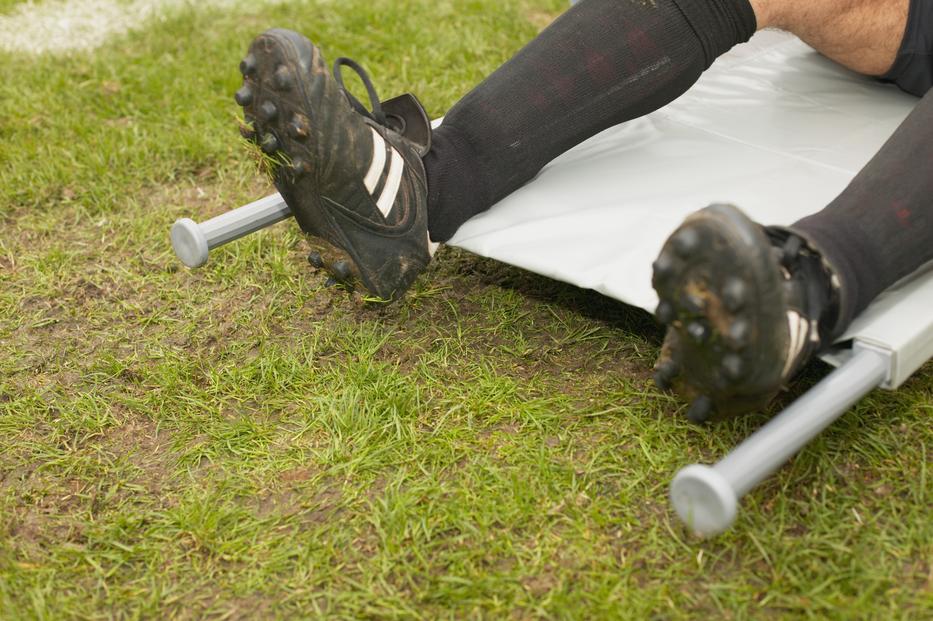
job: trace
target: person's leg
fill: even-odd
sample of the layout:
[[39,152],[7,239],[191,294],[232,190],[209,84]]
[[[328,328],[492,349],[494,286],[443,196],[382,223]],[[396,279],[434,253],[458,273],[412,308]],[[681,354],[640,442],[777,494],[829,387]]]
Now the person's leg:
[[893,64],[905,31],[910,0],[768,0],[758,9],[773,27],[793,33],[827,57],[859,73],[877,76],[884,74]]
[[433,241],[447,241],[467,219],[487,209],[532,178],[552,159],[602,130],[660,108],[685,92],[717,57],[770,23],[756,17],[755,10],[783,0],[583,0],[565,13],[454,106],[434,133],[432,148],[424,159],[428,183],[428,220]]
[[930,49],[933,44],[933,5],[927,0],[825,0],[819,3],[808,0],[765,0],[755,9],[760,19],[776,27],[793,33],[829,58],[855,71],[897,84],[904,91],[922,97],[933,85],[933,66],[930,59]]
[[431,149],[425,154],[379,111],[372,88],[373,114],[347,100],[339,75],[329,75],[319,50],[299,34],[275,29],[256,38],[241,66],[245,83],[236,96],[245,113],[245,135],[260,144],[270,156],[289,162],[274,168],[276,184],[303,229],[318,240],[319,252],[308,257],[313,264],[327,268],[338,281],[354,278],[379,297],[399,297],[429,260],[428,232],[435,243],[448,240],[461,224],[531,179],[551,159],[601,130],[652,111],[680,96],[719,55],[751,36],[757,27],[769,24],[756,18],[754,6],[783,0],[585,0],[570,9],[515,56],[455,105],[433,136]]
[[[266,152],[291,164],[274,168],[276,183],[304,230],[324,242],[323,254],[309,257],[315,265],[323,265],[340,281],[352,274],[369,290],[383,297],[399,297],[429,260],[425,226],[435,241],[446,241],[461,224],[532,178],[549,160],[605,128],[655,110],[682,94],[720,54],[750,37],[754,29],[778,25],[799,30],[797,19],[808,0],[586,0],[577,4],[455,106],[433,138],[435,144],[422,160],[419,146],[404,140],[380,113],[369,114],[340,96],[344,89],[328,75],[319,50],[297,35],[272,30],[256,40],[242,66],[245,82],[236,99],[245,108],[246,136],[262,145]],[[855,49],[865,41],[842,27]],[[852,4],[854,0],[826,0],[823,4]],[[853,52],[836,54],[844,63]],[[907,0],[875,0],[879,5]],[[290,82],[303,88],[290,90]]]
[[446,242],[467,219],[485,210],[531,179],[550,160],[604,129],[658,109],[682,94],[719,55],[750,37],[755,29],[773,27],[793,32],[829,58],[864,74],[881,75],[892,66],[905,25],[909,0],[661,0],[584,0],[564,14],[516,55],[463,98],[447,114],[443,125],[435,131],[433,147],[424,159],[429,187],[429,227],[432,239]]
[[652,111],[679,97],[720,54],[749,38],[758,26],[768,25],[756,19],[753,5],[781,0],[586,0],[577,4],[457,104],[436,132],[426,153],[379,109],[374,89],[366,81],[374,109],[371,114],[345,94],[339,74],[329,75],[319,49],[299,34],[281,30],[268,31],[255,40],[241,66],[245,81],[236,98],[245,111],[244,136],[259,143],[267,154],[286,163],[273,167],[275,183],[303,229],[314,237],[319,251],[308,256],[313,265],[326,268],[337,280],[354,280],[382,298],[399,297],[431,258],[428,234],[435,243],[448,240],[461,224],[531,179],[551,159],[601,130]]
[[[880,292],[933,257],[933,133],[933,95],[928,94],[876,156],[829,207],[788,227],[761,227],[734,207],[720,204],[693,214],[669,239],[654,266],[653,283],[659,294],[658,320],[669,326],[662,353],[655,367],[657,384],[695,400],[687,416],[699,422],[714,414],[738,413],[762,406],[820,349],[829,345]],[[914,92],[931,77],[931,40],[921,26],[933,20],[927,0],[837,0],[821,3],[787,0],[760,11],[772,23],[797,33],[825,54],[854,69],[876,75],[909,63],[909,80],[896,80],[903,89]],[[926,64],[918,70],[917,56],[926,58]],[[902,62],[905,54],[912,55],[910,63]]]
[[841,284],[839,316],[831,331],[832,338],[841,335],[855,317],[882,291],[933,258],[933,91],[930,91],[879,152],[855,178],[843,193],[822,211],[801,220],[789,227],[791,231],[798,233],[831,265]]
[[933,259],[933,95],[931,90],[872,160],[829,207],[786,228],[759,226],[732,206],[714,206],[693,214],[668,240],[654,267],[654,284],[659,294],[658,319],[670,327],[656,368],[656,380],[662,388],[672,387],[694,401],[687,417],[700,423],[714,413],[729,415],[763,406],[813,355],[831,344],[881,291]]

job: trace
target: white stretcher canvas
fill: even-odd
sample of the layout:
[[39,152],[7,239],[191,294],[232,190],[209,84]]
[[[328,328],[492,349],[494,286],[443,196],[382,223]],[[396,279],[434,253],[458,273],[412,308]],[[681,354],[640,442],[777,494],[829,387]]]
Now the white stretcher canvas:
[[[658,301],[651,284],[651,265],[667,237],[689,213],[716,201],[736,204],[758,222],[787,225],[829,204],[874,155],[919,100],[893,87],[856,74],[828,60],[791,35],[765,30],[719,59],[685,95],[654,114],[608,129],[549,163],[533,181],[463,225],[450,243],[458,247],[603,294],[652,312]],[[900,370],[893,370],[888,385],[895,388],[933,354],[933,269],[907,283],[908,292],[882,297],[858,319],[844,339],[867,337],[878,347],[904,351]]]

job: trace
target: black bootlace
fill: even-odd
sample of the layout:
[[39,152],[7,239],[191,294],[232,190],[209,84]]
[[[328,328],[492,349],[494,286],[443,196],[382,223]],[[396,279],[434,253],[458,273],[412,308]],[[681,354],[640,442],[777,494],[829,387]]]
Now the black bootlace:
[[[345,57],[341,57],[335,60],[333,70],[333,76],[344,92],[353,109],[383,126],[388,126],[386,117],[375,89],[366,71],[357,62]],[[358,76],[364,85],[368,94],[372,108],[372,111],[366,109],[364,105],[351,94],[344,84],[341,69],[344,65],[351,68]]]
[[833,285],[832,272],[819,253],[810,246],[802,237],[790,232],[780,247],[782,252],[781,264],[786,269],[792,280],[796,279],[804,291],[807,308],[802,309],[810,319],[817,319],[820,339],[819,349],[826,347],[840,335],[836,335],[840,301],[839,291]]

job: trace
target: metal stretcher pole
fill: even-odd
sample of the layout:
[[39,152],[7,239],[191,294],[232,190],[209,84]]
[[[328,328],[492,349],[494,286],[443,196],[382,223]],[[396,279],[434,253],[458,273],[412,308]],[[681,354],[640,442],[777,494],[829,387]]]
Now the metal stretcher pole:
[[714,466],[695,464],[682,469],[675,477],[671,485],[671,500],[678,515],[685,524],[698,535],[709,536],[724,532],[736,518],[738,500],[770,475],[865,395],[885,381],[890,367],[890,356],[879,351],[857,347],[852,358],[750,437]]

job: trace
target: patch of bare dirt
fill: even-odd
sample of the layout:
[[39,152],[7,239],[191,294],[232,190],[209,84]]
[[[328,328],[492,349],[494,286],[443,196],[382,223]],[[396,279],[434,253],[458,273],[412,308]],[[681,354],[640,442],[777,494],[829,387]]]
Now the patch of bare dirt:
[[93,516],[127,503],[143,502],[156,506],[169,506],[172,502],[172,481],[175,462],[174,453],[168,448],[169,436],[147,420],[133,419],[116,426],[101,435],[71,447],[71,452],[88,455],[112,468],[118,468],[116,464],[125,463],[131,466],[126,470],[119,468],[122,478],[100,481],[82,475],[70,475],[55,468],[46,468],[42,463],[23,463],[7,472],[0,484],[0,488],[20,499],[15,508],[6,518],[6,529],[23,555],[37,554],[48,545],[59,545],[64,542],[83,544],[85,531]]
[[526,577],[520,580],[523,587],[533,598],[541,598],[559,585],[559,580],[553,572],[545,572]]
[[[548,379],[553,389],[570,393],[578,391],[581,381],[605,380],[611,383],[620,377],[650,379],[652,365],[635,361],[640,343],[631,343],[634,334],[650,348],[660,342],[661,333],[648,314],[608,299],[594,292],[586,291],[453,248],[445,248],[423,279],[442,293],[421,298],[411,303],[415,310],[406,319],[395,314],[400,335],[423,333],[426,327],[436,326],[437,337],[449,336],[454,311],[469,339],[470,350],[483,359],[495,362],[502,373],[524,380]],[[517,292],[522,300],[520,310],[514,313],[519,322],[509,325],[504,333],[486,329],[488,310],[480,303],[484,290],[499,288]],[[400,363],[403,369],[419,360],[422,352],[409,347],[396,352],[389,343],[380,354],[385,359]],[[579,337],[568,332],[555,318],[555,314],[571,319],[580,330]],[[520,333],[526,346],[522,351],[514,349],[516,333]],[[385,312],[388,321],[394,318],[390,306]]]
[[255,514],[260,518],[296,516],[301,524],[308,525],[325,525],[330,524],[347,510],[347,502],[343,494],[340,480],[329,477],[320,478],[321,469],[313,465],[295,467],[280,473],[269,488],[256,495],[253,503]]
[[[68,226],[53,236],[24,229],[13,238],[10,256],[18,256],[18,250],[68,248],[71,254],[47,293],[19,299],[21,315],[35,319],[15,327],[6,346],[27,354],[22,370],[5,388],[12,400],[18,393],[50,386],[53,407],[56,395],[102,390],[137,398],[150,391],[148,366],[156,363],[146,353],[161,348],[187,351],[193,359],[220,360],[230,343],[262,343],[292,348],[295,334],[319,331],[322,321],[358,321],[381,324],[393,334],[377,354],[377,359],[413,371],[438,340],[450,336],[454,312],[469,336],[467,359],[484,359],[522,384],[534,378],[548,389],[575,394],[583,383],[594,388],[615,386],[619,377],[648,376],[649,371],[630,362],[642,341],[630,337],[640,329],[653,325],[642,313],[599,296],[447,247],[424,275],[411,299],[392,305],[365,305],[338,288],[318,289],[325,277],[308,272],[303,242],[288,250],[298,283],[293,290],[274,298],[263,295],[264,269],[258,264],[248,283],[227,282],[208,271],[180,269],[167,246],[167,230],[173,218],[197,213],[200,220],[230,208],[224,189],[206,175],[186,184],[154,189],[129,213],[109,215],[93,226]],[[117,424],[80,447],[132,465],[132,478],[116,491],[118,502],[172,502],[178,456],[171,449],[171,434],[137,412],[120,410]],[[309,525],[329,524],[349,509],[338,481],[318,481],[317,471],[310,466],[285,471],[252,505],[258,516],[292,517]],[[19,513],[10,528],[36,545],[61,537],[81,538],[80,520],[68,517],[99,509],[91,489],[66,490],[70,482],[41,480],[52,489],[43,502]],[[517,292],[513,324],[498,332],[488,326],[487,293],[499,289]],[[130,217],[165,212],[166,238],[162,244],[136,248]],[[205,317],[197,332],[177,329],[191,320],[192,309],[160,288],[168,281],[174,289],[191,288]],[[494,452],[522,429],[515,423],[507,423],[482,431],[479,440]],[[244,322],[242,313],[267,317],[284,307],[299,309],[280,322]],[[589,324],[581,338],[568,337],[555,319],[556,314],[575,326]],[[360,532],[359,552],[379,546],[376,532]],[[368,492],[370,502],[384,496],[386,481],[379,478]],[[4,481],[28,492],[30,472]],[[320,350],[315,359],[342,361],[343,352]],[[248,193],[259,197],[270,191],[260,179]],[[97,242],[103,237],[123,241],[103,252]],[[209,367],[191,381],[207,387]],[[517,333],[527,345],[526,351],[513,350]],[[456,365],[448,371],[452,382],[463,381]],[[9,277],[24,284],[28,275],[21,269]],[[112,360],[105,375],[99,368],[103,359]],[[245,359],[262,355],[257,344]],[[31,216],[22,210],[13,215],[14,221]],[[550,437],[548,446],[557,449],[560,440]],[[234,406],[240,410],[257,408],[246,403]]]
[[118,459],[125,459],[139,472],[132,483],[145,489],[153,499],[169,499],[176,486],[173,482],[178,456],[171,446],[171,434],[160,429],[154,421],[133,415],[122,424],[111,429],[97,444],[98,449],[106,452]]

